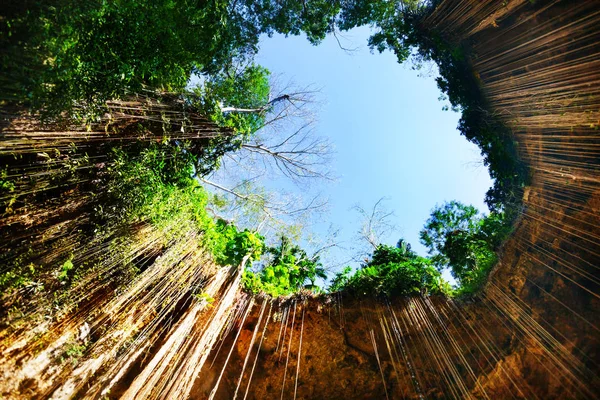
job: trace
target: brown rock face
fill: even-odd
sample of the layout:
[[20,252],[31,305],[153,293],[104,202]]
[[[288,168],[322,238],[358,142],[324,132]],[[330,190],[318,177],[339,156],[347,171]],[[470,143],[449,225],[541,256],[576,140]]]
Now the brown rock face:
[[[215,399],[248,398],[256,399],[275,398],[335,399],[416,398],[593,398],[592,385],[597,384],[595,375],[573,356],[572,350],[546,336],[546,332],[528,315],[509,315],[497,305],[500,300],[489,295],[469,304],[458,304],[446,298],[421,298],[399,299],[389,302],[339,298],[325,305],[319,299],[291,300],[284,304],[258,303],[246,319],[235,322],[230,333],[215,347],[190,394],[192,399],[206,399],[213,395]],[[531,332],[522,327],[531,324]]]
[[594,1],[490,1],[444,0],[426,20],[428,26],[471,48],[473,68],[491,108],[512,130],[522,158],[532,170],[532,185],[525,190],[523,213],[510,240],[502,247],[500,261],[483,293],[467,305],[440,298],[393,299],[386,302],[335,297],[324,304],[317,300],[267,304],[260,319],[260,303],[245,320],[238,320],[210,357],[214,365],[205,365],[192,391],[192,398],[244,398],[365,399],[398,398],[579,399],[600,397],[599,363],[600,215],[600,5]]

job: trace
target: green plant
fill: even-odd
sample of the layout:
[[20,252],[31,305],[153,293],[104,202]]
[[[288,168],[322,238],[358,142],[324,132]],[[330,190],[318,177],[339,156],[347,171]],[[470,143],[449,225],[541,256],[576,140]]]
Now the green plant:
[[12,192],[15,190],[15,186],[13,182],[11,180],[7,179],[8,177],[8,170],[9,169],[5,168],[4,169],[0,169],[0,193],[7,192]]
[[366,296],[373,295],[390,297],[395,296],[405,296],[423,294],[450,294],[450,287],[442,278],[440,273],[435,269],[431,260],[417,255],[410,249],[410,245],[401,239],[396,246],[379,245],[373,253],[372,258],[352,274],[349,267],[336,275],[329,289],[331,291],[342,291],[359,296]]
[[215,299],[206,293],[205,292],[201,292],[194,295],[194,298],[200,302],[200,304],[206,305],[207,309],[208,308],[212,307],[212,305]]
[[217,220],[215,229],[216,237],[213,247],[213,251],[217,263],[224,265],[239,265],[245,256],[249,255],[249,261],[258,260],[262,254],[264,249],[264,237],[256,233],[246,230],[239,232],[236,226],[224,220]]
[[242,279],[243,287],[248,291],[252,293],[265,293],[274,297],[287,295],[302,289],[306,289],[314,291],[319,290],[315,283],[317,278],[326,279],[326,274],[324,269],[320,262],[318,257],[309,257],[306,252],[300,246],[293,244],[287,237],[282,236],[278,245],[267,249],[267,253],[271,255],[271,260],[258,271],[254,272],[248,267],[244,272]]
[[194,159],[185,152],[185,148],[175,147],[165,144],[155,144],[142,150],[139,155],[130,155],[119,149],[114,150],[114,157],[107,172],[107,189],[101,208],[96,209],[96,218],[103,225],[114,223],[125,224],[146,221],[164,232],[165,240],[187,234],[190,230],[201,233],[204,246],[213,254],[217,263],[221,265],[239,265],[245,256],[250,255],[250,261],[259,259],[264,249],[264,237],[248,230],[238,231],[236,226],[222,219],[214,220],[206,209],[210,196],[192,175]]
[[67,357],[78,358],[82,356],[86,348],[84,345],[76,343],[71,343],[66,347],[65,354]]
[[60,281],[64,283],[69,279],[69,275],[70,271],[74,268],[74,266],[72,262],[73,257],[72,256],[64,262],[61,266],[58,273],[57,278]]
[[351,277],[353,269],[349,266],[346,266],[343,270],[335,274],[331,280],[328,289],[329,292],[336,292],[340,291],[345,287],[346,287]]
[[68,360],[74,365],[78,363],[79,359],[84,355],[87,349],[87,345],[83,343],[76,341],[70,341],[65,344],[63,348],[64,350],[60,358],[61,363]]
[[493,212],[487,216],[481,215],[475,207],[465,205],[459,202],[451,201],[433,210],[423,229],[420,234],[422,244],[429,248],[432,260],[438,269],[450,268],[452,275],[459,281],[458,294],[470,294],[475,292],[485,281],[489,272],[497,261],[496,249],[508,236],[512,230],[511,222],[503,213]]
[[71,0],[30,1],[25,5],[11,4],[7,18],[3,18],[0,25],[2,47],[7,50],[0,59],[8,77],[13,78],[6,95],[19,100],[31,102],[34,107],[44,110],[49,116],[56,116],[63,110],[78,111],[72,108],[75,103],[86,106],[78,116],[87,119],[94,118],[98,108],[105,100],[117,98],[128,92],[137,92],[145,85],[171,90],[180,90],[184,88],[191,72],[195,70],[217,71],[234,57],[253,52],[259,36],[245,20],[229,9],[229,0],[211,0],[201,3],[160,0],[149,3],[135,0],[82,2]]

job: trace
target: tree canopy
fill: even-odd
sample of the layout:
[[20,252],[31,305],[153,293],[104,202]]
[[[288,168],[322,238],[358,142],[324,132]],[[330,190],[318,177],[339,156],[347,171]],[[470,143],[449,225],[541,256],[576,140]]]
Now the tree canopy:
[[497,248],[512,230],[511,224],[502,213],[493,212],[486,216],[480,214],[476,207],[465,205],[456,201],[451,201],[435,208],[420,234],[421,243],[428,248],[433,262],[440,271],[448,267],[452,274],[459,282],[465,291],[471,291],[480,286],[497,260],[496,252]]
[[271,0],[206,0],[157,0],[150,2],[127,0],[116,2],[53,0],[7,4],[7,17],[0,21],[0,40],[6,49],[0,61],[14,83],[8,85],[12,99],[28,102],[54,116],[65,110],[72,110],[74,103],[86,104],[92,110],[107,100],[121,97],[126,93],[137,92],[145,85],[171,91],[183,90],[192,72],[212,75],[229,71],[234,60],[251,60],[257,51],[260,34],[306,35],[310,43],[317,44],[336,29],[347,30],[366,24],[381,26],[379,34],[372,41],[372,46],[383,49],[381,35],[386,37],[388,47],[393,47],[400,54],[408,54],[400,38],[392,44],[391,36],[401,30],[397,12],[406,10],[406,4],[417,2],[296,0],[283,2]]

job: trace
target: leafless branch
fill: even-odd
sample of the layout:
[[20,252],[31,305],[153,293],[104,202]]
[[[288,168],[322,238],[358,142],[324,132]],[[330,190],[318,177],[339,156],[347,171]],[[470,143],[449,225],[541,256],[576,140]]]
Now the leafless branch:
[[[238,224],[253,230],[260,231],[264,229],[277,227],[278,230],[285,225],[292,225],[300,223],[313,213],[322,211],[327,205],[328,201],[319,195],[312,196],[308,201],[304,201],[298,196],[286,196],[282,193],[270,192],[256,184],[251,180],[245,180],[233,186],[220,184],[205,178],[198,178],[201,182],[222,192],[231,199],[223,213],[231,220],[235,220]],[[256,176],[254,180],[260,180]]]
[[334,29],[332,33],[340,49],[341,49],[348,54],[352,55],[352,54],[356,53],[359,49],[359,47],[349,48],[347,48],[342,45],[338,35],[343,38],[345,37],[342,34],[338,32]]
[[[352,209],[358,212],[362,220],[360,229],[357,235],[357,239],[367,244],[371,251],[377,248],[383,238],[396,230],[396,225],[393,221],[394,215],[394,211],[388,211],[383,204],[387,198],[381,197],[371,209],[366,209],[359,205],[355,205]],[[361,250],[357,256],[364,260],[364,256],[369,254],[370,252],[366,250]]]

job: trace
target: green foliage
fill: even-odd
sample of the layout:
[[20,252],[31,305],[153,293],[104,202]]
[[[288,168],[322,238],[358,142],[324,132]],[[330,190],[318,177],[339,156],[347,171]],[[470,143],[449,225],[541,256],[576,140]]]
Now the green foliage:
[[239,265],[247,254],[252,261],[258,259],[264,250],[264,237],[246,230],[240,232],[234,225],[222,220],[215,221],[206,210],[209,196],[199,183],[191,177],[193,169],[193,160],[184,149],[165,144],[155,144],[143,149],[138,156],[131,156],[119,149],[114,150],[112,163],[107,169],[107,190],[101,206],[96,209],[96,216],[99,224],[109,224],[116,221],[120,224],[146,221],[163,230],[166,240],[172,237],[185,234],[191,230],[202,233],[203,244],[214,254],[217,263],[221,265]]
[[265,33],[270,36],[276,32],[286,35],[298,35],[304,32],[311,43],[317,44],[332,30],[334,19],[340,9],[340,2],[325,0],[291,1],[284,2],[269,0],[245,0],[240,2],[240,11],[243,7],[251,17],[259,33]]
[[70,343],[70,344],[66,346],[65,354],[67,357],[74,358],[78,358],[82,356],[86,348],[84,345],[76,343]]
[[131,221],[147,219],[158,225],[168,223],[177,215],[187,214],[198,226],[206,226],[208,220],[205,212],[199,210],[206,205],[206,197],[192,177],[193,167],[193,158],[181,148],[167,144],[153,144],[140,150],[139,156],[131,156],[120,148],[114,148],[111,155],[112,159],[108,165],[105,178],[107,189],[103,200],[97,211],[97,215],[105,222],[115,221]]
[[452,274],[460,283],[459,294],[466,294],[475,292],[485,281],[489,272],[497,261],[496,249],[506,238],[510,234],[512,227],[509,220],[501,213],[493,212],[488,216],[481,215],[475,207],[465,205],[456,201],[452,201],[433,210],[431,215],[420,234],[422,244],[428,247],[432,260],[438,269],[450,268]]
[[414,25],[412,22],[412,17],[417,14],[420,8],[417,1],[408,1],[403,5],[401,13],[397,2],[377,1],[353,1],[348,3],[341,13],[341,17],[340,26],[344,29],[368,24],[375,28],[375,32],[368,40],[368,45],[372,50],[376,50],[381,53],[386,50],[390,50],[397,56],[398,62],[402,63],[410,56],[411,52],[410,46],[412,45],[410,39],[414,29]]
[[9,270],[0,273],[0,292],[5,292],[9,289],[17,290],[32,283],[32,279],[36,274],[36,266],[32,263],[25,265],[21,265],[17,259],[16,265]]
[[3,169],[0,168],[0,201],[2,205],[0,208],[0,213],[7,213],[7,214],[12,212],[12,207],[17,199],[17,194],[15,191],[16,186],[13,180],[9,178],[8,173],[8,166]]
[[294,244],[287,237],[283,236],[280,239],[280,244],[276,247],[269,248],[268,251],[273,256],[272,265],[277,266],[281,266],[290,271],[290,282],[292,287],[300,288],[310,281],[310,286],[315,286],[315,282],[317,278],[326,278],[326,275],[318,256],[309,257],[305,250]]
[[290,270],[286,266],[280,265],[269,265],[259,272],[254,272],[247,268],[242,275],[242,284],[245,290],[254,294],[264,293],[274,297],[289,295],[298,289],[293,287],[290,282],[291,278]]
[[281,236],[279,246],[267,248],[267,251],[272,257],[271,261],[258,272],[254,272],[249,268],[245,269],[242,279],[244,289],[252,293],[265,293],[274,297],[287,295],[297,291],[303,288],[311,290],[318,290],[315,283],[318,278],[326,279],[326,273],[318,257],[309,257],[305,251],[297,245],[293,244],[287,237]]
[[57,278],[60,281],[64,283],[64,282],[68,281],[70,272],[74,267],[73,263],[72,262],[73,257],[72,256],[64,262],[61,266],[58,273]]
[[245,256],[249,255],[249,261],[258,260],[264,251],[264,237],[256,233],[246,230],[239,232],[236,226],[221,219],[219,219],[216,224],[215,231],[218,237],[213,246],[213,253],[217,262],[222,265],[239,265]]
[[16,79],[11,88],[13,97],[32,101],[34,106],[55,115],[62,110],[70,110],[75,102],[86,104],[91,108],[102,104],[105,100],[119,97],[126,92],[137,92],[144,84],[168,90],[182,90],[193,70],[217,71],[235,56],[255,53],[258,36],[256,29],[234,10],[229,10],[229,1],[220,0],[198,1],[160,0],[142,3],[136,0],[100,1],[52,0],[48,1],[35,1],[19,4],[15,1],[9,2],[7,17],[2,19],[0,41],[7,50],[0,60],[9,77]]
[[205,292],[201,292],[194,295],[194,298],[200,302],[200,303],[205,304],[208,308],[212,307],[212,303],[213,304],[215,299],[206,293]]
[[269,81],[270,72],[266,68],[252,64],[239,71],[232,67],[219,74],[205,76],[205,82],[196,88],[190,96],[191,103],[220,126],[232,131],[234,135],[221,135],[211,140],[210,145],[202,149],[202,153],[196,165],[197,173],[204,176],[218,167],[219,160],[225,153],[239,149],[248,138],[263,126],[266,113],[270,110],[269,103],[270,86]]
[[3,168],[5,169],[0,169],[0,194],[4,195],[5,193],[9,192],[9,193],[14,191],[15,187],[14,183],[10,180],[6,178],[8,178],[8,173],[7,168]]
[[336,273],[332,279],[330,280],[330,284],[327,291],[333,292],[337,292],[343,290],[347,286],[352,274],[353,269],[349,266],[347,266],[341,271]]
[[[200,109],[204,110],[223,126],[232,128],[237,132],[243,135],[247,135],[253,133],[261,127],[264,122],[264,113],[268,104],[270,89],[269,80],[270,72],[262,66],[252,64],[239,71],[232,67],[219,74],[206,76],[204,84],[196,89],[196,94],[200,95]],[[236,109],[257,110],[257,112],[244,112],[240,113],[230,112],[225,114],[221,112],[221,107],[231,107]]]
[[407,243],[402,240],[394,247],[380,244],[373,253],[371,260],[364,264],[353,275],[349,267],[335,276],[329,289],[331,291],[343,291],[360,296],[372,295],[383,296],[406,296],[411,295],[449,293],[451,288],[443,279],[430,260],[415,254]]
[[451,201],[433,210],[430,217],[427,221],[424,228],[420,233],[420,239],[422,244],[429,248],[432,255],[432,259],[437,266],[441,268],[449,264],[449,260],[453,255],[451,249],[458,248],[460,244],[466,244],[465,241],[477,228],[482,218],[478,214],[478,210],[472,206],[468,206],[456,201]]
[[80,358],[84,356],[85,352],[87,349],[87,345],[76,341],[71,341],[66,343],[63,347],[64,351],[60,357],[60,362],[69,361],[74,365],[78,363]]
[[[242,286],[245,291],[249,293],[256,294],[265,293],[266,291],[262,282],[260,274],[252,271],[248,266],[242,273]],[[278,296],[278,294],[272,293],[270,294],[274,297]]]

